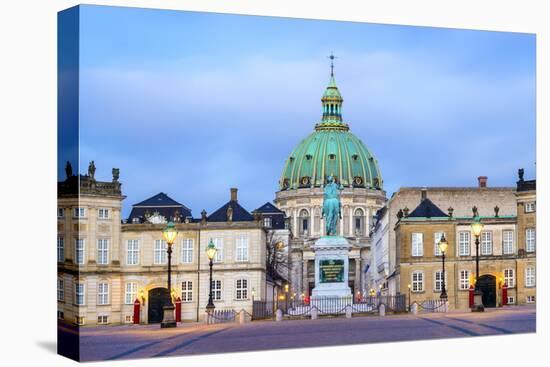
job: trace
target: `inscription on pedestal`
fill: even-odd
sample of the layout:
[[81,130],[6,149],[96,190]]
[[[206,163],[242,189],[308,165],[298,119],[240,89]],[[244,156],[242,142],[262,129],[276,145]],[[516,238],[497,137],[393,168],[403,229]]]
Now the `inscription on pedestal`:
[[319,262],[320,280],[319,278],[320,283],[338,283],[344,281],[344,259],[331,259],[329,260],[320,260]]

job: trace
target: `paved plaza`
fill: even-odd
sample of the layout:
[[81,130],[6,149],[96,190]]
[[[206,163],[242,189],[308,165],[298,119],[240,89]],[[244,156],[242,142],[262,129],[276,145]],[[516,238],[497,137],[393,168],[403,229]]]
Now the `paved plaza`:
[[[343,317],[312,320],[257,321],[244,324],[237,323],[212,325],[198,324],[183,324],[174,329],[160,329],[159,325],[121,326],[113,326],[81,328],[81,357],[83,361],[128,359],[152,357],[173,356],[275,349],[386,342],[496,335],[536,332],[536,320],[535,307],[522,306],[497,309],[489,309],[484,313],[459,312],[422,314],[414,315],[410,314],[396,315],[355,317],[349,320]],[[62,326],[61,336],[72,331]]]

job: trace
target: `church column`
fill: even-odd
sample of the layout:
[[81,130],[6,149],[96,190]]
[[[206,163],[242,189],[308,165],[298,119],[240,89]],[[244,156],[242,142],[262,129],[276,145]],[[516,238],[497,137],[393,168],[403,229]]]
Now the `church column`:
[[350,234],[351,236],[355,236],[354,227],[354,223],[353,219],[354,215],[354,210],[356,210],[352,207],[350,207],[349,216],[349,228]]
[[362,273],[362,261],[360,253],[359,256],[355,259],[356,263],[355,274],[355,288],[354,293],[356,296],[357,292],[357,291],[361,291],[362,287],[362,281],[361,277]]
[[312,237],[313,236],[314,226],[314,207],[310,207],[309,209],[310,213],[310,217],[308,229],[308,237]]
[[293,233],[295,237],[299,236],[298,218],[298,211],[295,207],[293,210]]
[[365,225],[364,232],[367,237],[369,236],[370,228],[370,221],[371,216],[370,214],[371,212],[369,207],[366,207],[365,210],[365,217],[364,221]]

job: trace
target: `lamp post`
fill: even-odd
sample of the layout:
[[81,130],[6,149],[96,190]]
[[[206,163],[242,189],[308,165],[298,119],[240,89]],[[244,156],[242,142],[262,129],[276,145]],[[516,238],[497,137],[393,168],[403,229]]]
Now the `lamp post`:
[[438,244],[440,250],[442,254],[442,283],[440,299],[447,300],[448,297],[446,292],[445,275],[445,256],[448,245],[448,243],[444,235],[445,234],[443,234]]
[[171,264],[172,246],[177,236],[177,231],[173,222],[168,222],[166,226],[163,231],[163,237],[167,244],[168,266],[167,288],[169,293],[169,299],[167,304],[163,308],[163,319],[161,323],[161,328],[167,328],[176,327],[176,324],[174,312],[175,308],[172,302],[172,298],[171,275]]
[[475,280],[474,299],[474,303],[472,308],[472,312],[484,312],[484,306],[482,300],[482,292],[479,286],[479,238],[482,232],[484,226],[481,222],[478,216],[471,225],[471,227],[475,237],[476,253],[476,273]]
[[411,310],[411,285],[409,282],[408,287],[408,309],[410,313]]
[[214,310],[215,306],[213,302],[212,286],[213,264],[213,260],[216,254],[217,250],[217,249],[214,244],[212,239],[210,239],[209,243],[206,249],[206,253],[209,260],[209,294],[208,303],[206,307],[206,311],[210,317],[211,312]]

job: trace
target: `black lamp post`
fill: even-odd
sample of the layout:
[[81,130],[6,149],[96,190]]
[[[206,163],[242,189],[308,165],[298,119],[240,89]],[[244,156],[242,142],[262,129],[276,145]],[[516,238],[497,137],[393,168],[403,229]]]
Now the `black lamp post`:
[[411,310],[411,284],[408,284],[408,309],[410,313]]
[[475,279],[474,300],[474,304],[472,308],[472,312],[484,312],[484,306],[482,300],[482,292],[479,286],[479,244],[480,246],[479,238],[481,234],[483,229],[483,225],[478,216],[471,225],[471,227],[475,237],[476,253],[476,274]]
[[175,308],[172,302],[171,287],[171,264],[172,246],[175,240],[177,235],[177,231],[173,222],[169,222],[163,231],[163,237],[167,244],[168,268],[167,286],[168,290],[168,301],[163,308],[163,319],[161,323],[161,328],[167,328],[176,327],[176,324],[174,312]]
[[206,311],[210,317],[211,313],[215,308],[215,306],[213,302],[212,285],[213,265],[213,260],[216,254],[217,250],[214,244],[212,239],[210,239],[209,243],[206,249],[206,253],[209,260],[209,294],[208,303],[206,307]]
[[447,300],[448,296],[447,296],[445,280],[445,256],[448,245],[448,243],[444,235],[445,234],[443,234],[438,244],[440,250],[442,254],[442,287],[440,298],[444,300]]

